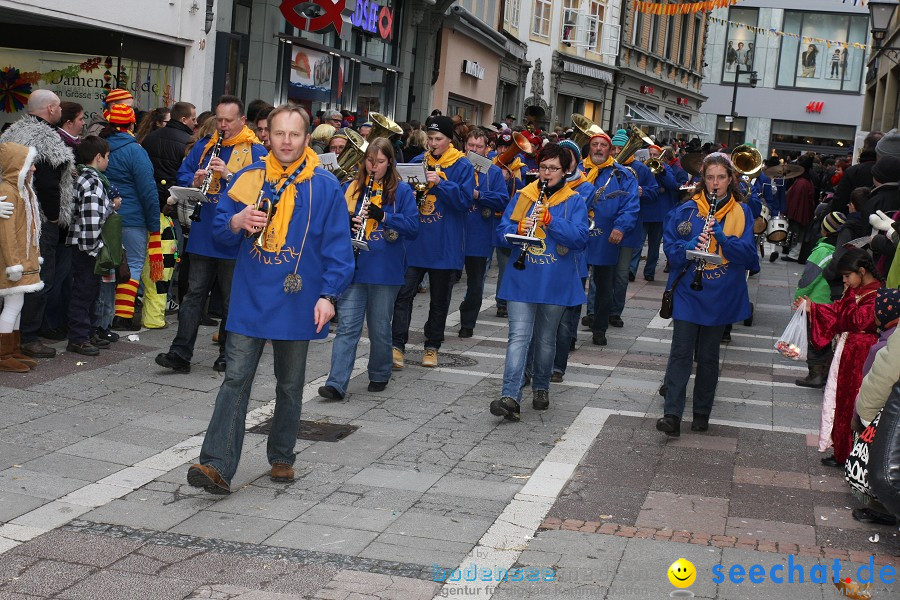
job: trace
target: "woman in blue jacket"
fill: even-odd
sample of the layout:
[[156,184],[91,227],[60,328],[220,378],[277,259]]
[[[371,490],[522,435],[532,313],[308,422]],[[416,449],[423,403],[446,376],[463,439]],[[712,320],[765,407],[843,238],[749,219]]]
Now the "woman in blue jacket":
[[[353,282],[337,303],[340,319],[332,349],[331,368],[327,383],[317,391],[324,399],[341,400],[347,392],[364,318],[368,326],[370,349],[368,364],[369,392],[382,392],[390,381],[392,371],[391,322],[396,297],[404,280],[406,265],[405,242],[417,238],[419,225],[418,210],[412,190],[408,184],[400,180],[391,143],[382,137],[369,142],[358,178],[346,185],[345,192],[354,237],[364,226],[364,237],[368,250],[358,252]],[[365,221],[359,214],[365,192],[371,183],[371,192]]]
[[534,226],[534,235],[540,243],[512,253],[524,264],[524,268],[507,269],[498,296],[507,301],[509,320],[509,334],[501,398],[490,403],[490,413],[514,421],[519,421],[521,390],[529,346],[533,334],[535,341],[532,385],[534,410],[546,410],[549,406],[549,384],[556,347],[556,335],[561,318],[568,307],[584,303],[586,299],[578,270],[577,255],[586,248],[588,236],[587,210],[583,198],[566,183],[566,175],[573,167],[571,153],[552,143],[543,147],[538,156],[540,178],[521,190],[508,205],[498,229],[500,235],[513,234],[528,235]]
[[[664,234],[664,250],[670,262],[669,289],[674,289],[673,336],[664,384],[666,388],[664,414],[657,422],[656,429],[672,436],[678,436],[686,398],[686,391],[695,355],[697,366],[693,398],[693,414],[692,431],[707,431],[719,374],[720,341],[727,325],[748,318],[751,313],[745,271],[758,262],[753,239],[753,220],[749,207],[744,203],[740,190],[740,180],[728,155],[718,152],[706,156],[701,167],[702,182],[693,197],[676,208],[666,223]],[[688,250],[706,250],[718,256],[720,264],[691,260],[685,255]],[[707,217],[712,203],[713,216],[707,229]]]

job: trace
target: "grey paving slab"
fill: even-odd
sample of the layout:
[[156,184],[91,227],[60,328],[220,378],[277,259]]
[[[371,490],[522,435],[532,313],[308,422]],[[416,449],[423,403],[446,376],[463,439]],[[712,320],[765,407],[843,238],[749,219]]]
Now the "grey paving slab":
[[460,516],[443,516],[411,510],[405,513],[394,521],[386,530],[386,532],[400,535],[421,537],[438,540],[445,540],[459,542],[467,542],[473,545],[478,541],[494,521],[487,519],[478,519]]
[[[788,557],[784,554],[752,552],[725,547],[722,551],[722,562],[725,579],[719,586],[720,597],[726,600],[743,600],[770,599],[776,597],[787,597],[805,600],[816,600],[837,597],[831,583],[827,584],[827,593],[825,586],[808,581],[791,583],[787,580],[780,584],[772,582],[768,576],[772,567],[777,564],[782,565],[782,569],[786,568]],[[746,579],[743,583],[733,583],[728,575],[730,567],[741,564],[746,570],[752,565],[761,565],[767,575],[762,583],[753,583]],[[819,559],[795,556],[790,558],[794,563],[803,565],[807,574],[812,566],[820,564]]]
[[388,533],[381,533],[363,550],[358,553],[362,557],[405,562],[427,566],[437,565],[445,567],[456,568],[472,548],[473,543],[438,540],[413,536]]
[[87,481],[97,481],[124,468],[121,464],[99,460],[57,452],[45,454],[22,465],[25,469],[49,475],[59,475]]
[[24,494],[20,494],[7,491],[0,491],[0,523],[6,522],[47,503],[50,499]]
[[170,530],[176,533],[241,542],[260,543],[283,527],[286,522],[267,518],[230,514],[211,511],[202,511],[185,520]]
[[320,503],[314,506],[297,518],[296,522],[349,528],[369,531],[380,532],[386,529],[401,516],[397,511]]
[[115,500],[84,515],[85,519],[96,522],[135,527],[150,527],[161,530],[171,529],[211,505],[213,500],[198,494],[193,496],[184,496],[179,493],[168,494],[141,489],[123,498]]
[[363,470],[348,481],[349,484],[364,485],[422,492],[426,491],[439,480],[440,476],[433,474],[402,470],[392,470],[370,467]]
[[190,581],[167,579],[162,577],[114,571],[105,571],[94,574],[60,593],[57,598],[69,600],[182,600],[196,588],[196,584]]
[[718,589],[705,574],[710,573],[713,566],[721,562],[721,552],[718,548],[685,544],[675,544],[653,540],[630,539],[609,590],[609,598],[622,598],[640,596],[646,598],[668,596],[674,589],[666,575],[669,566],[679,558],[684,558],[693,563],[699,574],[696,581],[689,587],[696,597],[715,598]]
[[59,452],[89,458],[95,458],[129,466],[157,453],[156,449],[94,437],[62,448]]
[[12,580],[0,586],[0,593],[19,593],[44,598],[51,596],[87,577],[94,572],[95,568],[90,566],[50,560],[39,560],[29,565]]
[[348,570],[343,570],[336,574],[313,598],[325,600],[333,600],[337,598],[362,598],[367,597],[379,600],[399,599],[410,600],[431,600],[439,590],[440,585],[436,583],[409,578]]
[[240,488],[240,492],[217,500],[209,505],[209,510],[224,513],[285,521],[293,520],[303,514],[316,505],[314,501],[301,499],[290,494],[282,493],[275,489],[251,485]]
[[[376,532],[326,525],[298,522],[293,522],[284,526],[263,542],[268,545],[353,555],[359,554],[378,536]],[[391,558],[388,560],[401,560],[398,558]],[[380,556],[374,558],[386,558]]]
[[489,500],[508,501],[521,490],[522,484],[493,482],[461,477],[453,475],[445,475],[437,481],[430,491],[437,494],[442,494]]
[[45,474],[22,468],[11,468],[0,472],[0,490],[3,490],[35,497],[50,499],[57,499],[76,489],[80,488],[90,483],[89,481],[59,476],[49,477]]

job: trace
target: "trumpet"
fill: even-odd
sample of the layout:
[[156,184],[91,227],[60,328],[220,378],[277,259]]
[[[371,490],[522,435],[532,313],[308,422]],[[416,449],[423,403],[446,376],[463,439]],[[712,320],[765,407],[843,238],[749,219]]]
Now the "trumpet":
[[264,197],[265,193],[265,188],[260,190],[258,198],[254,205],[254,209],[266,213],[266,225],[254,232],[245,232],[245,237],[253,240],[253,244],[262,248],[264,241],[264,236],[262,235],[269,226],[276,211],[276,207],[272,203],[270,199]]
[[665,161],[667,161],[667,155],[670,149],[666,148],[658,158],[650,158],[644,163],[652,172],[655,177],[663,174],[664,170]]
[[703,251],[691,250],[687,250],[686,254],[688,259],[696,260],[697,264],[696,266],[693,280],[690,285],[690,288],[695,291],[701,291],[703,287],[702,279],[706,264],[721,264],[722,260],[720,256],[709,252],[712,239],[711,227],[715,218],[715,213],[719,199],[714,191],[711,197],[707,194],[707,198],[709,202],[709,210],[704,225],[703,231],[707,233],[708,238],[705,247]]
[[[212,182],[215,173],[210,168],[210,164],[214,158],[218,158],[221,151],[224,135],[224,131],[217,131],[218,137],[205,168],[207,172],[200,186],[199,190],[202,194],[206,195]],[[200,222],[200,217],[201,203],[197,202],[192,213],[189,217],[191,221]]]
[[369,174],[369,178],[360,207],[355,217],[361,217],[363,220],[351,241],[353,246],[355,255],[358,256],[361,251],[369,251],[368,243],[365,240],[365,234],[367,213],[369,206],[375,177]]
[[[429,189],[429,185],[427,181],[425,182],[417,183],[414,187],[417,206],[421,206],[426,196]],[[432,167],[428,165],[428,158],[433,156],[433,151],[429,147],[426,151],[423,161],[425,165],[426,171],[435,171],[440,173],[442,168],[438,165]]]
[[[533,206],[529,216],[533,221],[531,226],[527,234],[527,238],[534,238],[537,228],[536,216],[539,208],[543,206],[543,198],[547,185],[546,181],[539,182],[539,195]],[[520,255],[513,265],[516,270],[524,270],[529,246],[526,242],[523,247]]]

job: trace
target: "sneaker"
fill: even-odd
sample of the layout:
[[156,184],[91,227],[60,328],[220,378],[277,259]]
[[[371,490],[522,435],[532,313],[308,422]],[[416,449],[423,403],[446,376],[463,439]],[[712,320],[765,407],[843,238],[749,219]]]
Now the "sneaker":
[[165,312],[166,316],[167,315],[175,314],[179,310],[180,306],[178,302],[172,299],[167,302]]
[[108,329],[97,328],[94,333],[95,337],[111,342],[116,342],[121,338],[118,334]]
[[90,338],[90,343],[96,347],[102,349],[110,348],[111,342],[98,336],[95,335]]
[[88,341],[80,343],[69,342],[66,347],[66,351],[81,354],[87,356],[96,356],[100,353],[99,349]]
[[614,327],[620,328],[624,327],[624,322],[621,316],[615,315],[611,315],[608,320],[609,324]]
[[381,392],[385,390],[388,382],[380,382],[370,381],[367,388],[368,392]]
[[545,410],[549,408],[549,390],[533,390],[533,400],[532,405],[534,410]]
[[430,348],[426,348],[422,362],[422,366],[428,368],[433,368],[437,367],[438,357],[438,353],[437,349]]
[[330,400],[341,400],[345,397],[337,389],[332,386],[327,385],[318,388],[318,395],[323,398]]
[[473,335],[473,329],[464,327],[461,327],[458,333],[458,337],[463,338],[471,338]]
[[564,379],[564,374],[560,372],[556,371],[554,371],[551,376],[549,380],[553,383],[562,383]]
[[160,366],[170,369],[177,373],[189,373],[191,369],[191,363],[183,359],[176,354],[170,351],[171,352],[162,353],[158,354],[155,359],[155,363]]
[[501,416],[510,421],[520,421],[520,406],[513,398],[507,397],[503,397],[499,400],[495,400],[490,403],[489,411],[496,416]]
[[396,347],[392,348],[393,369],[400,370],[404,368],[404,352]]

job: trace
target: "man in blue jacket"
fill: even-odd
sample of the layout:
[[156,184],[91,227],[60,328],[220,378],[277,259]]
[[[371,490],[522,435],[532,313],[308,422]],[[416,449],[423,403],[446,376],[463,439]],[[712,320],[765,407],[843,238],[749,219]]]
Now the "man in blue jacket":
[[[212,367],[218,372],[225,372],[225,325],[228,313],[237,246],[224,244],[213,236],[213,221],[221,193],[237,172],[265,156],[266,150],[246,124],[243,102],[238,97],[225,95],[221,97],[215,109],[217,132],[198,141],[183,162],[177,174],[177,183],[181,186],[201,187],[208,174],[212,174],[207,193],[208,202],[201,204],[199,218],[193,222],[186,249],[190,256],[188,292],[180,306],[178,332],[168,352],[157,355],[156,364],[180,373],[190,373],[192,355],[204,308],[213,283],[217,278],[222,295],[224,313],[219,332],[219,356]],[[223,139],[218,157],[211,156],[221,134]]]
[[[684,176],[683,180],[679,182],[672,167],[667,164],[663,163],[663,172],[654,175],[658,187],[657,198],[655,202],[651,202],[649,197],[645,200],[642,195],[641,209],[643,222],[643,235],[641,248],[646,240],[648,245],[647,254],[644,270],[644,279],[649,282],[654,281],[655,272],[658,264],[660,247],[663,235],[663,224],[668,213],[678,202],[680,193],[679,189],[681,184],[687,181],[687,175],[683,170]],[[633,278],[637,272],[641,258],[641,254],[639,250],[633,255],[630,267],[629,278]],[[648,147],[650,158],[659,159],[662,154],[662,149],[655,144]]]
[[[233,305],[227,320],[227,367],[198,461],[188,469],[187,483],[213,494],[227,495],[241,456],[247,408],[259,361],[269,339],[273,344],[276,403],[266,451],[272,482],[294,481],[295,448],[299,426],[309,340],[326,338],[337,299],[351,283],[354,270],[347,205],[337,179],[321,166],[315,153],[307,147],[309,122],[304,108],[285,105],[274,110],[269,117],[271,155],[239,171],[215,207],[205,206],[215,242],[235,250]],[[261,196],[277,208],[270,217],[256,207],[256,202]]]

